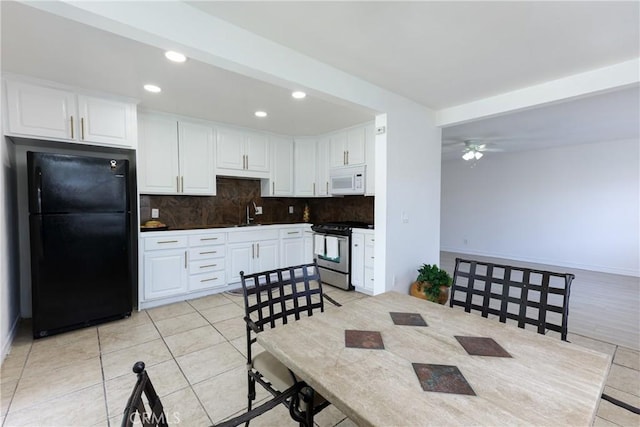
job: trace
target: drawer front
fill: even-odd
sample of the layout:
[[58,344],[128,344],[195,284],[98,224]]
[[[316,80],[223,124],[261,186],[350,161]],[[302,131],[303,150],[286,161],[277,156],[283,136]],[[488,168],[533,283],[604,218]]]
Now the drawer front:
[[191,247],[200,246],[204,246],[218,244],[224,244],[226,241],[226,233],[213,233],[209,234],[201,234],[197,235],[189,236],[189,244]]
[[218,245],[216,246],[201,246],[189,249],[189,260],[195,261],[196,260],[216,258],[225,257],[225,245]]
[[228,242],[232,243],[239,242],[255,242],[261,240],[271,240],[279,238],[279,229],[259,230],[260,226],[248,227],[253,229],[246,231],[235,231],[229,232],[228,238]]
[[212,259],[206,259],[193,261],[189,262],[189,274],[196,274],[221,270],[224,270],[225,266],[225,260],[222,258],[216,258]]
[[373,246],[365,245],[365,249],[364,253],[365,257],[364,262],[365,267],[372,267],[374,262],[375,257],[374,256],[374,250]]
[[221,287],[225,286],[225,271],[216,271],[212,272],[203,274],[193,275],[189,277],[189,291],[195,291],[204,289]]
[[281,229],[279,234],[281,239],[296,238],[300,238],[304,236],[304,234],[303,229]]
[[188,241],[187,236],[180,236],[174,237],[169,236],[165,237],[161,237],[145,238],[145,243],[144,245],[145,251],[154,250],[169,249],[182,248],[187,247]]

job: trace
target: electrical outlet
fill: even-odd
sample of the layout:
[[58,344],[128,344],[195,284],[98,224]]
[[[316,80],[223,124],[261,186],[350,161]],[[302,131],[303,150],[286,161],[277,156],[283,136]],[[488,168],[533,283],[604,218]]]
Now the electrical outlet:
[[260,215],[263,214],[262,207],[260,206],[256,206],[255,209],[255,213],[256,215]]
[[289,214],[293,214],[294,212],[294,206],[289,206]]
[[159,209],[155,208],[151,209],[151,217],[155,219],[158,218],[159,218]]

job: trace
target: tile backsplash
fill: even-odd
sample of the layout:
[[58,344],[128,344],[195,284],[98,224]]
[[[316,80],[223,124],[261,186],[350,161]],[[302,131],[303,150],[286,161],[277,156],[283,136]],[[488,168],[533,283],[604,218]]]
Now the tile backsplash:
[[[217,177],[217,196],[178,196],[140,195],[140,219],[142,224],[151,218],[151,208],[159,209],[159,220],[168,225],[170,229],[191,228],[219,225],[231,225],[240,224],[246,221],[246,206],[251,205],[250,212],[256,223],[284,223],[301,222],[305,203],[310,207],[310,222],[345,221],[360,221],[374,224],[374,197],[350,196],[331,198],[313,198],[309,199],[299,198],[275,197],[261,198],[260,193],[260,180]],[[253,202],[263,208],[263,215],[254,215]],[[289,215],[289,206],[294,206],[294,213]]]

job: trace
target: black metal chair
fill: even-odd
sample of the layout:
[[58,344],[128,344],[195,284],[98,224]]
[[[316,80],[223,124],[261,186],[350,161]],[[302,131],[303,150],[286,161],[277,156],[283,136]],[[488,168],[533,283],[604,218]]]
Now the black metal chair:
[[[246,275],[240,272],[245,305],[245,317],[247,337],[248,412],[232,421],[234,426],[240,418],[245,417],[247,425],[250,419],[281,403],[287,407],[292,418],[303,426],[313,427],[313,419],[315,415],[330,404],[290,370],[269,353],[265,351],[255,354],[253,346],[256,342],[255,335],[268,328],[298,320],[304,316],[311,316],[315,313],[324,311],[324,299],[319,271],[315,262],[307,264]],[[256,383],[265,388],[274,398],[252,411],[252,404],[256,397]]]
[[[124,410],[121,426],[126,427],[137,425],[136,418],[139,418],[143,427],[168,427],[167,419],[161,401],[155,390],[147,373],[143,362],[139,361],[133,365],[133,372],[137,374],[137,380],[126,406]],[[148,404],[149,408],[147,411],[146,404]]]
[[567,327],[570,287],[575,275],[567,273],[558,273],[456,258],[453,282],[451,289],[450,306],[463,306],[466,312],[473,310],[479,311],[484,318],[491,314],[499,317],[500,322],[505,323],[507,319],[515,320],[520,328],[524,328],[526,324],[536,325],[538,333],[545,334],[549,330],[559,332],[562,340],[567,341]]

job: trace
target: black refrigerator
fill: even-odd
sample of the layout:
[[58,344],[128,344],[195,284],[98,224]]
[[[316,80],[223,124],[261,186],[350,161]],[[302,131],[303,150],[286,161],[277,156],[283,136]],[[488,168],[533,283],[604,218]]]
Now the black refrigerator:
[[27,162],[29,194],[33,335],[37,338],[131,315],[132,297],[129,174],[128,160],[110,159],[35,152],[27,152]]

